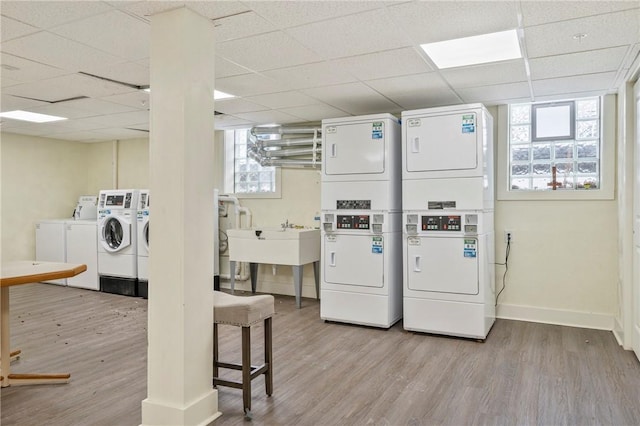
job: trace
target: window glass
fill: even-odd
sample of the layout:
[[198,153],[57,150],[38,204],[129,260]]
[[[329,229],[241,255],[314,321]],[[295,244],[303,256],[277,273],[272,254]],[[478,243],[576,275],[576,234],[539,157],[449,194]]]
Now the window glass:
[[511,191],[542,191],[553,190],[554,185],[557,190],[587,190],[598,189],[600,185],[601,98],[587,98],[567,101],[549,103],[515,104],[509,106],[509,179]]

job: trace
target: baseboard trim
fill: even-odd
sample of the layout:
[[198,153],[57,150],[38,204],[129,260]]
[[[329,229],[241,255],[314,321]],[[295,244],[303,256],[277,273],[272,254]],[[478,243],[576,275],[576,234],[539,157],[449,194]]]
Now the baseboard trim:
[[496,317],[503,319],[517,320],[574,327],[614,331],[614,315],[598,313],[564,310],[519,305],[499,304],[496,311]]
[[619,345],[623,347],[624,348],[624,330],[621,323],[620,324],[620,319],[616,317],[615,319],[614,317],[614,322],[613,333]]

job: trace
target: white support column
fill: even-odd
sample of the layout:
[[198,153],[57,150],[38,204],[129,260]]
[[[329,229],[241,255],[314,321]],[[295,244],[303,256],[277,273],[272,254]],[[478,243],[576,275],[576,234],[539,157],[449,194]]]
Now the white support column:
[[213,207],[214,127],[214,28],[211,21],[184,7],[151,16],[151,64],[150,191],[153,195],[153,216],[150,235],[148,324],[148,396],[142,403],[142,425],[207,425],[219,416],[217,392],[212,388],[213,306],[213,237],[214,211]]

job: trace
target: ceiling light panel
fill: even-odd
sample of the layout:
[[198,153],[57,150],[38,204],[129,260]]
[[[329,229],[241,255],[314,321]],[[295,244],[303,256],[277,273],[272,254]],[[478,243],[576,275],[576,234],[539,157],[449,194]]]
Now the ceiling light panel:
[[505,31],[437,42],[432,43],[422,44],[421,47],[438,68],[442,69],[501,61],[513,59],[522,57],[518,38],[517,31],[515,29]]
[[0,117],[5,118],[11,119],[31,122],[38,123],[43,123],[66,120],[68,118],[36,113],[20,110],[14,110],[0,113]]

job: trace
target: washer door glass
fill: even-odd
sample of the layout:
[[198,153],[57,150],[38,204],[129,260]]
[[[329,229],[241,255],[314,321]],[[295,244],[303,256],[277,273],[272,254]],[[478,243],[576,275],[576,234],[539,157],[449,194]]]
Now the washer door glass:
[[104,225],[104,241],[112,250],[116,250],[120,248],[123,242],[124,234],[124,230],[120,221],[115,218],[109,218]]

